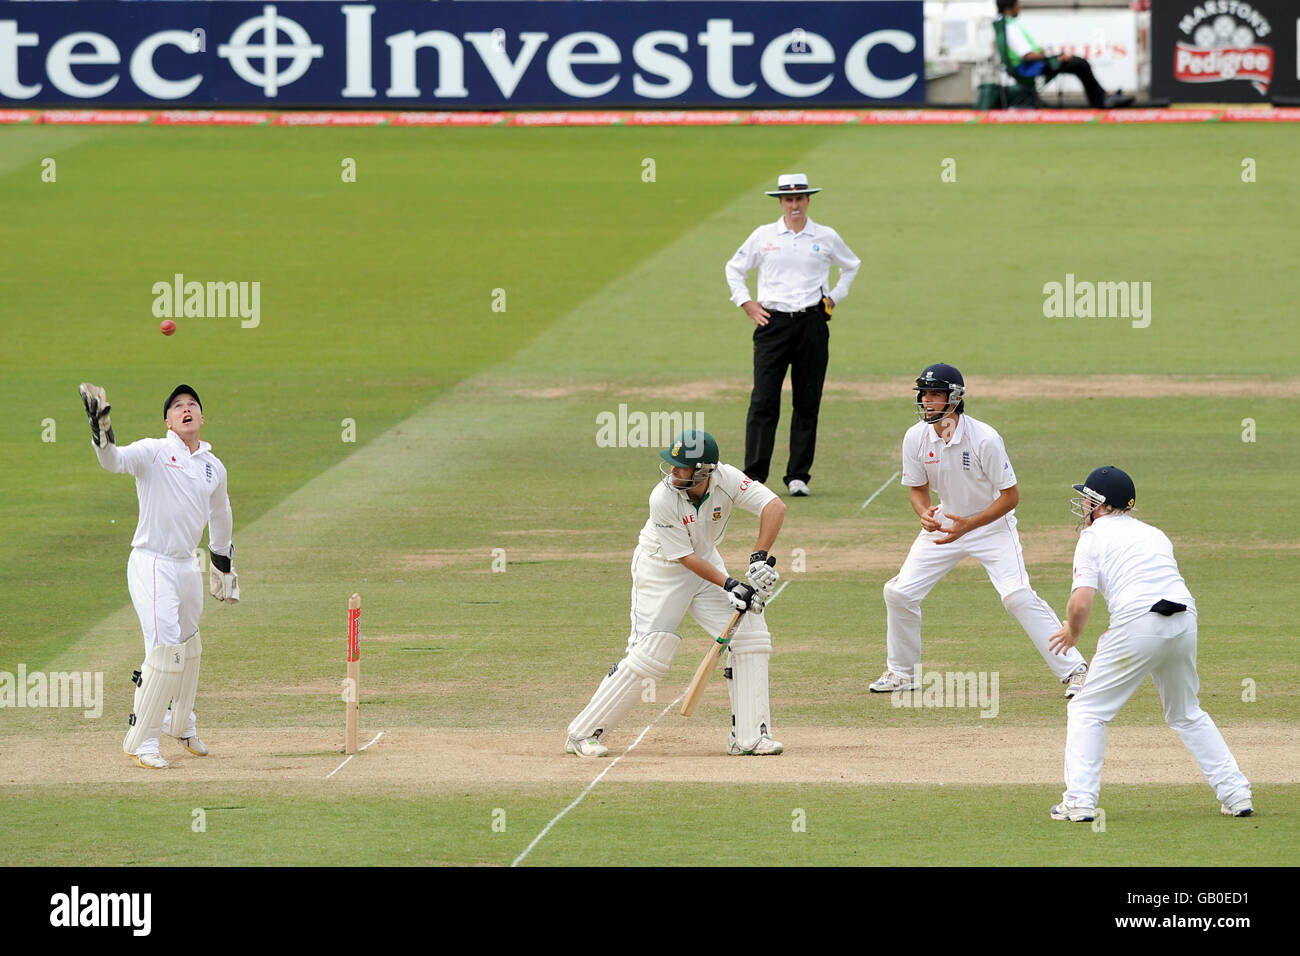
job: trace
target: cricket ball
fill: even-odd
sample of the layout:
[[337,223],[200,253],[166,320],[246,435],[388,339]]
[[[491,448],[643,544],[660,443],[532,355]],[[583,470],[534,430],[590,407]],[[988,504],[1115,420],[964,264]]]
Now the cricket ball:
[[175,333],[176,327],[175,321],[168,319],[162,322],[160,326],[160,331],[165,335],[169,336]]

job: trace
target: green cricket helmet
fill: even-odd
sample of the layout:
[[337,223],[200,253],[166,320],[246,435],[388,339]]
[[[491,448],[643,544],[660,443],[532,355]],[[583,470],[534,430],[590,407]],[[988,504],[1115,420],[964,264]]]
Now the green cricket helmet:
[[[707,432],[697,429],[688,429],[678,434],[670,448],[659,452],[663,460],[659,468],[666,484],[675,491],[687,491],[709,478],[720,459],[719,449],[715,439]],[[683,488],[675,484],[671,471],[673,467],[694,469],[694,476]]]

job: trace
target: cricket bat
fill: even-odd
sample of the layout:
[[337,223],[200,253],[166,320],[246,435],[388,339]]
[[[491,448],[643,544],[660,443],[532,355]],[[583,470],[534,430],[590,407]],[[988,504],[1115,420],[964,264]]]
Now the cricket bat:
[[745,612],[737,610],[732,616],[722,635],[718,637],[712,645],[697,669],[688,687],[683,699],[681,710],[682,716],[692,716],[707,682],[712,675],[723,650],[729,643]]

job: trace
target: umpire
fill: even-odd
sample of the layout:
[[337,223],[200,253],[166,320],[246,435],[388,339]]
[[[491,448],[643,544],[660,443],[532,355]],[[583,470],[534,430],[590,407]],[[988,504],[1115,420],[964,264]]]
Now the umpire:
[[[828,326],[834,306],[846,296],[861,263],[833,228],[815,223],[807,214],[811,196],[821,189],[810,187],[804,173],[780,175],[777,189],[766,193],[779,199],[783,215],[776,222],[757,227],[724,267],[733,303],[743,309],[754,325],[754,385],[746,424],[745,474],[766,484],[780,415],[781,391],[788,368],[792,371],[793,409],[790,433],[790,457],[784,480],[792,496],[806,497],[815,450],[817,422],[828,357]],[[747,287],[747,273],[758,266],[758,297],[752,300]],[[839,283],[827,291],[831,264],[839,266]]]

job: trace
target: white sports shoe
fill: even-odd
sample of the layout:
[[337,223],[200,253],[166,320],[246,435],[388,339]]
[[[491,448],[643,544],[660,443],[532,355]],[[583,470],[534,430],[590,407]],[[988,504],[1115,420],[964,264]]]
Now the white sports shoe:
[[608,748],[601,743],[597,734],[580,740],[569,736],[566,740],[565,753],[588,757],[603,757],[608,755]]
[[788,489],[791,496],[800,497],[805,497],[810,495],[810,491],[807,483],[799,479],[792,479],[788,485]]
[[755,747],[750,750],[743,750],[738,746],[734,730],[730,735],[727,753],[731,755],[778,755],[783,753],[783,745],[766,734],[761,735]]
[[1064,695],[1067,700],[1073,698],[1081,690],[1084,685],[1088,669],[1088,665],[1085,661],[1061,682],[1067,686]]
[[1096,815],[1096,809],[1074,806],[1068,806],[1064,804],[1059,804],[1051,807],[1050,812],[1051,819],[1056,820],[1074,822],[1090,822],[1094,820]]
[[141,755],[131,755],[131,758],[141,767],[149,769],[165,769],[169,768],[169,764],[158,754],[143,754]]
[[886,669],[879,679],[869,685],[869,691],[876,693],[891,693],[895,691],[916,689],[920,686],[917,681],[906,675]]
[[1235,799],[1229,803],[1221,804],[1221,814],[1232,817],[1247,817],[1253,815],[1253,805],[1250,797],[1245,797],[1240,799]]
[[183,746],[191,753],[198,756],[208,756],[209,750],[203,742],[196,736],[180,738],[179,739]]

